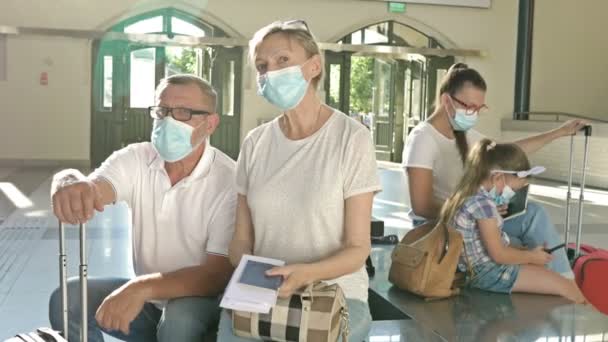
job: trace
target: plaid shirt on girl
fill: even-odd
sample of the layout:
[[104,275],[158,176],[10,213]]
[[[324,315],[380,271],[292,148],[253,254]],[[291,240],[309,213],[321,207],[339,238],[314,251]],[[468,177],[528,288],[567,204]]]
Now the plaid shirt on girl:
[[500,231],[502,240],[505,246],[509,244],[509,239],[505,232],[502,231],[503,225],[503,220],[497,209],[496,205],[488,191],[482,188],[476,195],[469,197],[457,211],[452,221],[452,226],[462,234],[463,238],[465,251],[461,254],[458,267],[463,272],[467,270],[467,258],[471,267],[480,264],[492,261],[482,240],[480,232],[477,225],[477,220],[493,218],[497,219],[497,226]]

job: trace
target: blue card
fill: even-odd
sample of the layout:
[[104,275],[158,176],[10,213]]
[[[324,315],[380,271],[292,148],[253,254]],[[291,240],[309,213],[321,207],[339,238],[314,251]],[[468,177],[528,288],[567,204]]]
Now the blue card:
[[246,264],[242,274],[239,280],[240,283],[264,288],[274,290],[278,289],[282,282],[282,276],[276,276],[270,277],[265,274],[266,271],[278,266],[274,265],[251,260],[248,260]]

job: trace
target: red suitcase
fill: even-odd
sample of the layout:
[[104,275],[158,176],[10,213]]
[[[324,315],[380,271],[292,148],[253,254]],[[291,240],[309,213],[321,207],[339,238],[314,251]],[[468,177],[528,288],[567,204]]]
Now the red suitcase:
[[[596,249],[588,254],[584,254],[578,257],[575,261],[573,271],[574,271],[577,284],[589,302],[601,312],[608,315],[608,294],[605,287],[608,286],[608,250]],[[588,247],[595,249],[590,246],[585,246]]]
[[585,136],[583,162],[583,168],[581,172],[580,192],[578,214],[576,243],[568,244],[570,225],[570,206],[574,156],[573,151],[574,135],[571,139],[570,154],[570,165],[567,196],[566,203],[565,241],[568,253],[575,277],[576,282],[586,298],[591,304],[604,314],[608,314],[608,292],[605,290],[608,285],[608,250],[599,249],[590,245],[581,245],[585,179],[587,165],[589,140],[592,130],[590,125],[584,128]]

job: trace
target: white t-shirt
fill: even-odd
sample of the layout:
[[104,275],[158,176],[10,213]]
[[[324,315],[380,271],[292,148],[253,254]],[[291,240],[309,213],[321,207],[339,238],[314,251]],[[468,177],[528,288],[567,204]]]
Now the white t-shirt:
[[130,145],[114,153],[93,173],[93,177],[102,177],[111,183],[116,193],[117,201],[125,201],[131,209],[132,228],[133,262],[136,275],[173,271],[190,266],[201,265],[206,259],[207,254],[228,255],[228,247],[234,231],[237,193],[234,184],[235,162],[220,151],[207,144],[205,151],[192,173],[173,186],[166,172],[163,161],[149,142]]
[[[287,139],[280,128],[278,118],[251,131],[245,139],[237,164],[237,189],[240,194],[246,195],[254,227],[254,254],[284,260],[287,264],[316,262],[334,254],[343,247],[344,235],[344,204],[346,199],[359,194],[380,191],[381,187],[378,175],[374,148],[369,131],[360,123],[337,111],[330,116],[323,127],[309,137],[296,141]],[[329,281],[338,283],[345,292],[346,297],[367,301],[368,276],[364,267],[354,273]]]
[[[408,136],[405,148],[403,154],[403,168],[407,175],[407,167],[430,169],[433,173],[433,196],[441,202],[445,201],[452,193],[455,189],[463,175],[464,169],[461,157],[457,147],[455,139],[450,139],[446,137],[438,131],[430,123],[425,121],[416,126]],[[470,148],[484,137],[481,133],[471,129],[466,132],[467,140]],[[416,219],[423,219],[421,216],[417,216],[410,212],[410,216]]]

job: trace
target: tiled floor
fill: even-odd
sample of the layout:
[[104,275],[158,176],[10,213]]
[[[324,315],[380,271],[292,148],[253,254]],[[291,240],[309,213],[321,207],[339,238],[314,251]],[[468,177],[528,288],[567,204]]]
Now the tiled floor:
[[[28,331],[39,326],[48,326],[47,308],[49,295],[58,284],[57,243],[57,225],[50,212],[49,193],[51,169],[28,169],[0,168],[0,341],[19,332]],[[105,209],[104,215],[98,215],[88,226],[89,276],[132,276],[128,225],[128,210],[123,204]],[[412,227],[407,215],[409,201],[402,173],[398,167],[383,163],[380,174],[385,191],[378,195],[374,203],[374,215],[384,220],[389,229],[402,235]],[[608,249],[608,192],[590,189],[587,193],[584,214],[585,220],[583,241]],[[534,199],[542,202],[561,231],[563,226],[565,190],[563,185],[552,182],[540,182],[532,188]],[[68,235],[69,275],[77,276],[78,248],[77,233],[74,228]],[[572,222],[576,222],[576,204],[572,212]],[[26,205],[18,200],[23,197],[31,201]]]

